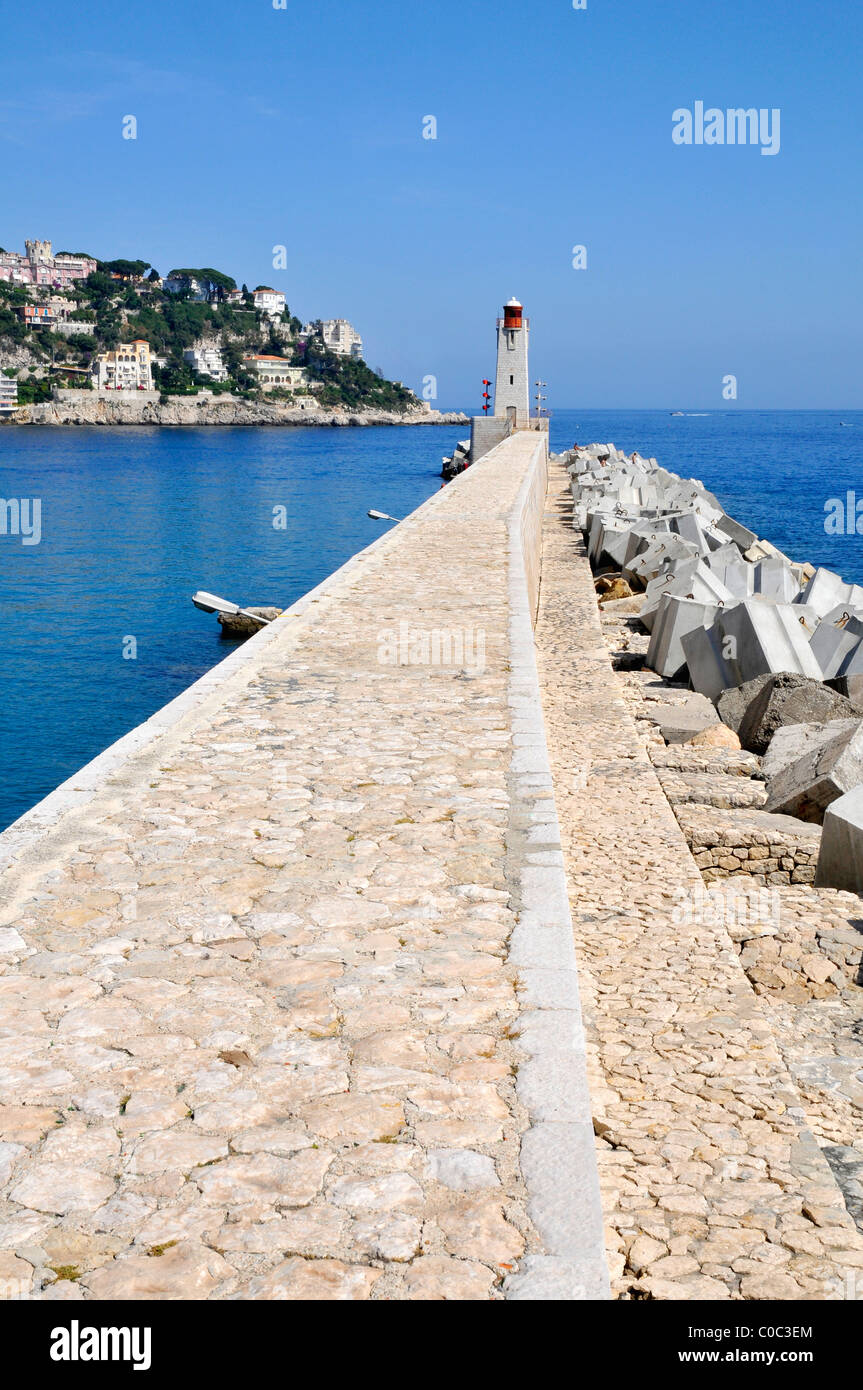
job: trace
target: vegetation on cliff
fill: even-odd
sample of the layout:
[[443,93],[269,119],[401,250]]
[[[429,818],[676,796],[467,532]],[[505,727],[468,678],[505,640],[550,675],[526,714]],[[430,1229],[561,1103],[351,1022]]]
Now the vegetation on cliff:
[[[290,400],[291,391],[262,392],[256,379],[243,364],[244,356],[262,353],[283,357],[293,364],[305,367],[321,405],[404,411],[416,406],[416,396],[399,383],[389,382],[361,361],[336,355],[316,336],[303,337],[301,321],[287,310],[277,325],[258,308],[245,285],[240,300],[226,303],[226,294],[237,289],[234,279],[211,267],[174,270],[170,275],[194,277],[208,297],[199,303],[187,289],[176,294],[165,290],[147,261],[121,259],[99,263],[96,273],[66,290],[32,288],[0,281],[0,366],[11,364],[19,378],[19,401],[26,403],[47,399],[51,384],[89,388],[89,369],[96,354],[137,338],[146,339],[156,360],[154,380],[162,395],[193,395],[204,389],[218,394],[230,392],[248,399]],[[183,351],[205,341],[219,346],[230,379],[220,384],[196,372],[184,358]],[[71,332],[57,324],[41,327],[22,321],[23,305],[67,301],[66,317],[77,327]]]

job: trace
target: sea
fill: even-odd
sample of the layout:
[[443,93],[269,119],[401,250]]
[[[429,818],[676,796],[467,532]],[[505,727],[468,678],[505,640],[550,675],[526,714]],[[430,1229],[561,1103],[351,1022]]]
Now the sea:
[[[192,607],[191,594],[201,588],[240,604],[288,606],[380,534],[383,525],[366,516],[371,507],[401,519],[439,489],[441,461],[468,432],[466,426],[351,428],[89,428],[7,427],[0,431],[0,498],[23,500],[30,536],[0,533],[0,829],[4,828],[112,742],[150,716],[235,648],[214,618]],[[601,441],[653,457],[670,470],[700,479],[733,515],[790,555],[838,570],[846,579],[863,583],[863,540],[853,528],[854,491],[863,499],[863,412],[698,412],[559,410],[550,417],[551,448]],[[832,498],[853,509],[842,535],[825,531],[825,507]],[[40,501],[39,538],[34,524],[34,500]]]

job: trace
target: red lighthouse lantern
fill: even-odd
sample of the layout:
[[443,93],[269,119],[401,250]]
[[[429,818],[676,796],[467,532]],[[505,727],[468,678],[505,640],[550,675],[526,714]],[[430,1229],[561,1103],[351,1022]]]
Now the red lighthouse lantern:
[[504,330],[510,330],[521,329],[523,325],[523,307],[520,302],[513,298],[504,306]]

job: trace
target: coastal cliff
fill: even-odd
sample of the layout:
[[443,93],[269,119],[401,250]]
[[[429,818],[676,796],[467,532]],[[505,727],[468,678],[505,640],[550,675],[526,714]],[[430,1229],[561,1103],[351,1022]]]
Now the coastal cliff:
[[306,409],[273,403],[257,402],[222,396],[174,396],[161,403],[150,394],[145,398],[112,399],[96,393],[70,393],[76,400],[63,399],[22,407],[13,419],[16,424],[72,426],[76,425],[99,426],[149,425],[166,426],[242,426],[281,425],[326,426],[403,425],[460,425],[468,423],[468,417],[462,413],[415,410],[401,413],[376,409],[350,409],[337,407]]

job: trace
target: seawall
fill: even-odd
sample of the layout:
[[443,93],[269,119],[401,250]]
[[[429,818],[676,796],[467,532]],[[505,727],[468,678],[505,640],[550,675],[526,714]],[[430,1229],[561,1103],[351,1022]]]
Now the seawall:
[[534,654],[547,471],[546,435],[516,433],[0,836],[0,1002],[6,1039],[0,1063],[0,1137],[6,1146],[0,1244],[5,1274],[47,1297],[66,1296],[51,1267],[74,1267],[76,1297],[602,1299],[608,1288],[572,928]]

